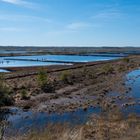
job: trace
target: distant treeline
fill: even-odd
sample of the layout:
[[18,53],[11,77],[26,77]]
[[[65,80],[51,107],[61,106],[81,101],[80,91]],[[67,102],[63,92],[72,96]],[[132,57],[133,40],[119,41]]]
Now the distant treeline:
[[26,51],[28,53],[47,54],[45,53],[52,54],[86,54],[103,53],[115,53],[132,54],[140,54],[140,47],[75,47],[77,46],[73,47],[52,47],[54,46],[50,47],[42,47],[36,46],[38,47],[28,46],[0,46],[0,53],[2,53],[2,51],[11,51],[12,54],[12,51]]

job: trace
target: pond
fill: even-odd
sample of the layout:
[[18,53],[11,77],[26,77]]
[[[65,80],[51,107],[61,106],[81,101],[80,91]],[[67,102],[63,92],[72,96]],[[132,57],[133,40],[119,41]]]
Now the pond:
[[125,112],[128,113],[128,112],[135,113],[139,115],[140,115],[140,69],[136,70],[135,70],[131,72],[128,74],[127,74],[126,78],[127,78],[126,82],[126,86],[130,88],[131,88],[131,89],[128,94],[129,96],[134,98],[135,102],[135,104],[127,107],[126,109],[125,107]]
[[[57,63],[47,62],[43,62],[29,61],[25,61],[11,60],[7,60],[1,59],[0,62],[0,66],[1,68],[12,67],[23,67],[38,66],[42,66],[57,65],[67,65],[63,63]],[[70,65],[70,64],[66,64],[68,65]]]
[[89,118],[92,115],[90,114],[96,113],[96,114],[100,112],[100,108],[95,108],[91,107],[84,111],[83,109],[79,109],[74,112],[69,112],[61,114],[56,113],[50,114],[43,112],[37,112],[27,111],[20,109],[16,108],[12,108],[6,111],[5,109],[4,113],[1,113],[0,121],[2,119],[8,122],[8,123],[5,129],[5,135],[13,135],[13,136],[17,133],[26,133],[31,130],[38,129],[36,130],[41,130],[47,126],[47,125],[53,123],[51,124],[64,123],[68,123],[72,125],[82,124],[86,123]]
[[[63,65],[68,63],[48,62],[42,62],[45,61],[59,61],[76,62],[92,62],[99,61],[112,60],[117,59],[122,57],[112,56],[113,57],[109,56],[87,56],[71,55],[38,55],[34,56],[24,56],[8,57],[0,57],[0,67],[19,67],[34,66],[38,66],[55,65],[61,65],[59,64]],[[13,59],[15,60],[12,60]]]
[[127,75],[127,80],[126,85],[130,86],[131,87],[131,91],[130,94],[134,97],[138,99],[140,99],[140,69],[136,70],[135,70],[131,72]]
[[9,71],[4,69],[0,69],[0,73],[2,73],[9,72]]

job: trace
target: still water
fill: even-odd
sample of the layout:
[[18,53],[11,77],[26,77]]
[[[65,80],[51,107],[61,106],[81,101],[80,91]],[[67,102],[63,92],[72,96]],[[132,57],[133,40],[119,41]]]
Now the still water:
[[130,113],[128,112],[139,114],[140,116],[140,69],[136,70],[135,70],[131,72],[128,74],[127,75],[126,86],[130,87],[131,89],[131,91],[127,94],[130,96],[134,98],[135,99],[135,103],[137,104],[128,107],[125,109],[126,113]]
[[1,121],[2,119],[6,121],[7,122],[7,126],[5,123],[5,134],[3,135],[9,136],[7,135],[14,136],[17,132],[18,134],[23,133],[21,134],[29,132],[31,130],[41,130],[47,126],[49,124],[66,123],[70,123],[68,124],[75,125],[82,124],[86,123],[89,118],[92,114],[96,113],[96,114],[100,112],[100,108],[95,108],[91,107],[84,111],[83,109],[79,109],[74,112],[69,112],[61,114],[56,113],[50,114],[43,112],[38,112],[26,111],[16,108],[12,108],[8,110],[3,113],[2,112],[0,116]]
[[[57,63],[47,62],[42,62],[44,61],[48,60],[59,61],[78,62],[89,62],[110,60],[117,59],[121,57],[111,56],[113,57],[109,56],[86,56],[70,55],[38,55],[36,56],[24,56],[8,57],[0,57],[0,67],[19,67],[34,66],[38,66],[55,65],[65,65],[62,63]],[[21,61],[17,60],[6,60],[9,59],[25,59],[29,61],[19,60]],[[30,61],[30,60],[34,60],[35,61]],[[39,61],[43,61],[41,62]]]
[[0,73],[2,73],[9,72],[9,71],[2,69],[0,69]]

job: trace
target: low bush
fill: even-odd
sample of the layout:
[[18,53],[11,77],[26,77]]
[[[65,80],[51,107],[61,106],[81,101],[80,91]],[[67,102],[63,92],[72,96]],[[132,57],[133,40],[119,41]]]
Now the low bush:
[[48,76],[45,70],[41,69],[38,74],[38,79],[37,77],[39,87],[41,87],[41,89],[45,88],[45,87],[48,83]]
[[9,88],[8,89],[8,85],[7,87],[4,80],[4,77],[1,73],[0,78],[0,107],[4,106],[8,106],[13,104],[13,99],[10,95],[11,92]]
[[107,74],[111,73],[115,70],[114,69],[110,64],[108,64],[104,66],[101,71],[103,72],[101,73]]
[[67,71],[65,71],[61,73],[60,80],[65,84],[70,84],[71,82],[70,77],[70,73]]
[[47,72],[45,70],[41,69],[38,74],[38,78],[37,79],[39,87],[45,92],[50,92],[54,91],[54,88],[52,84],[50,83]]
[[118,67],[118,71],[121,72],[125,71],[126,69],[125,65],[121,65]]
[[28,94],[26,90],[27,89],[22,89],[21,93],[21,97],[24,101],[25,100],[29,99]]
[[128,63],[130,62],[130,59],[126,57],[127,58],[123,58],[123,62]]

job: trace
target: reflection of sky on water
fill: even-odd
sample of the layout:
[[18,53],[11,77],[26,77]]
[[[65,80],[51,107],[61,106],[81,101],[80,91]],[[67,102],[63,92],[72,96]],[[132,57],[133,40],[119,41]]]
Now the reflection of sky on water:
[[15,135],[16,132],[21,133],[28,132],[28,130],[35,129],[41,130],[42,129],[48,125],[48,124],[53,123],[51,124],[64,123],[68,123],[72,125],[74,125],[86,123],[90,116],[92,114],[96,113],[96,114],[100,112],[100,109],[98,108],[94,108],[90,107],[85,111],[82,109],[78,109],[77,111],[73,112],[69,112],[61,114],[55,113],[50,114],[43,112],[38,112],[26,111],[26,112],[20,109],[14,108],[11,109],[11,114],[7,115],[5,113],[5,117],[9,124],[5,132],[7,135],[10,134]]
[[0,73],[3,72],[9,72],[7,70],[1,69],[0,68]]
[[[84,62],[99,61],[103,60],[103,61],[107,60],[111,60],[119,58],[119,57],[97,56],[87,56],[65,55],[42,55],[38,56],[24,56],[8,57],[0,57],[0,67],[17,67],[34,66],[39,66],[52,65],[56,65],[61,63],[44,62],[40,62],[36,60],[46,61],[45,60],[62,61],[79,62]],[[25,59],[30,60],[28,59],[35,60],[37,61],[26,61],[10,60],[5,60],[7,59]]]

